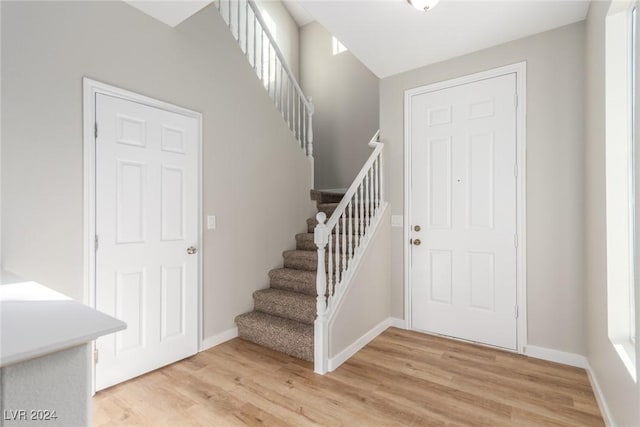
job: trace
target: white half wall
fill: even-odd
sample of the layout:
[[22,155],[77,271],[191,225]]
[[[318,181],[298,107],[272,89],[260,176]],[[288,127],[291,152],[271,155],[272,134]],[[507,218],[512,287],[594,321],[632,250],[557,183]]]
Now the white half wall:
[[[362,341],[361,337],[365,336],[384,322],[390,317],[389,296],[390,266],[390,211],[387,207],[382,216],[377,229],[369,242],[369,246],[360,261],[349,288],[344,296],[337,313],[329,324],[329,360],[333,359],[345,350],[361,342],[364,346],[367,342]],[[390,326],[386,324],[378,333]],[[377,332],[370,337],[375,338]]]

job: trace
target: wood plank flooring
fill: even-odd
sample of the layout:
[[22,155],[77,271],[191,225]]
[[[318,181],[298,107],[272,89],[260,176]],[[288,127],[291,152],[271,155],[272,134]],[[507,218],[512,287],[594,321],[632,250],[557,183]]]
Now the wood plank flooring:
[[584,370],[474,345],[394,328],[390,328],[333,373],[322,376],[313,374],[312,364],[236,339],[182,361],[97,393],[94,402],[94,426],[227,426],[256,425],[281,426],[496,426],[604,426],[594,395]]

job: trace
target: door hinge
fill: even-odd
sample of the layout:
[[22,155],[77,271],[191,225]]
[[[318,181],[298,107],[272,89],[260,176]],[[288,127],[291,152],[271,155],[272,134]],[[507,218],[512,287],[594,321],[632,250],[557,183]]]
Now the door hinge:
[[94,364],[97,364],[99,360],[99,350],[96,348],[94,348],[93,354],[93,358]]
[[94,242],[95,246],[95,250],[97,251],[99,246],[99,240],[98,235],[95,235],[95,239]]
[[519,312],[518,305],[515,305],[515,318],[517,319],[519,316]]
[[514,107],[517,108],[518,106],[518,95],[516,92],[514,95]]
[[94,124],[94,136],[97,140],[98,134],[98,126],[96,121]]
[[514,245],[517,249],[518,245],[518,235],[516,234],[514,234]]

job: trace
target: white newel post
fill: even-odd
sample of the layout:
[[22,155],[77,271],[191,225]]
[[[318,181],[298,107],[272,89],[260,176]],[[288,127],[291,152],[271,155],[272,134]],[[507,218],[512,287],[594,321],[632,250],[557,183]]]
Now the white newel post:
[[327,299],[327,287],[325,265],[325,249],[328,243],[329,233],[325,223],[327,215],[323,212],[319,212],[316,216],[318,223],[314,230],[314,242],[317,247],[317,256],[318,260],[316,281],[317,301],[317,316],[314,325],[314,371],[319,374],[325,374],[328,369],[328,333],[326,321]]
[[312,117],[314,113],[314,106],[312,102],[312,98],[310,96],[308,99],[308,106],[306,110],[308,115],[307,126],[307,156],[313,157],[313,134]]

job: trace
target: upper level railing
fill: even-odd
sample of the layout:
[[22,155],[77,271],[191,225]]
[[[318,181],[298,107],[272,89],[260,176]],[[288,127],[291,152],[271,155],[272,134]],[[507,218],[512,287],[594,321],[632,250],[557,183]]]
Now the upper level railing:
[[316,280],[317,300],[317,317],[315,323],[314,359],[316,373],[325,374],[328,366],[328,323],[342,299],[359,262],[380,219],[384,204],[383,145],[379,140],[379,130],[368,144],[374,150],[326,223],[326,216],[324,212],[318,213],[316,217],[318,224],[314,231],[314,241],[317,247],[318,263]]
[[253,0],[217,0],[215,4],[221,16],[228,26],[231,32],[279,111],[293,133],[296,140],[307,156],[313,157],[313,137],[312,120],[314,108],[310,98],[305,97],[296,79],[287,63],[259,9]]

